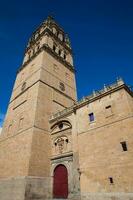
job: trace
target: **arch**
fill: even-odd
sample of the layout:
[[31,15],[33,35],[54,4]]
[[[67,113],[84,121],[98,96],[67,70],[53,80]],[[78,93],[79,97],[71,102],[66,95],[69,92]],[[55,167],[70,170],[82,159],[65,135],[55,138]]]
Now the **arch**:
[[63,37],[62,33],[59,32],[58,34],[58,38],[62,41],[63,41]]
[[52,30],[53,34],[57,35],[57,31],[55,27],[53,27]]
[[67,169],[64,165],[60,164],[59,165],[58,164],[54,170],[53,181],[53,197],[56,198],[67,198],[68,196],[68,173]]
[[54,53],[56,50],[56,46],[57,45],[53,44],[53,49]]
[[[51,126],[51,130],[54,130],[56,126],[60,126],[60,124],[64,124],[68,125],[69,128],[72,128],[71,122],[67,119],[63,119],[65,120],[61,120],[57,122]],[[63,127],[62,126],[62,128],[63,128]]]

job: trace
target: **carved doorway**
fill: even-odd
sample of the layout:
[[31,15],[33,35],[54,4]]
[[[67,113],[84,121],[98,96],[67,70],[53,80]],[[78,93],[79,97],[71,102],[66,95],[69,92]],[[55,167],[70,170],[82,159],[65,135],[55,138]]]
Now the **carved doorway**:
[[67,168],[63,165],[59,165],[55,168],[54,172],[53,183],[53,197],[56,198],[62,198],[66,199],[68,196],[68,175]]

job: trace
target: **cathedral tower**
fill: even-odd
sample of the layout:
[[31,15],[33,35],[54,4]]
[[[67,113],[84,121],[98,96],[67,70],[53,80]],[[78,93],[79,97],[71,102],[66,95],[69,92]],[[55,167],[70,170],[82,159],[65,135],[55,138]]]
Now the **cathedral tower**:
[[5,120],[2,133],[0,140],[0,192],[1,200],[15,200],[44,199],[51,198],[51,183],[50,164],[51,148],[49,120],[49,116],[70,106],[75,102],[76,98],[75,71],[73,65],[72,51],[69,39],[60,26],[54,21],[52,17],[48,17],[47,20],[42,23],[33,34],[28,43],[25,53],[23,64],[19,69],[13,90]]

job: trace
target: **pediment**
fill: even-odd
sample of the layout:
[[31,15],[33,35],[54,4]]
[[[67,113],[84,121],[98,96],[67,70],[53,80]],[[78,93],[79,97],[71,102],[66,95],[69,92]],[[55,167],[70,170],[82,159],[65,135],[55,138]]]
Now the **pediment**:
[[53,125],[52,124],[51,130],[51,134],[57,133],[58,132],[63,131],[67,129],[71,129],[72,127],[72,126],[69,121],[63,120],[61,121],[60,121],[56,123]]

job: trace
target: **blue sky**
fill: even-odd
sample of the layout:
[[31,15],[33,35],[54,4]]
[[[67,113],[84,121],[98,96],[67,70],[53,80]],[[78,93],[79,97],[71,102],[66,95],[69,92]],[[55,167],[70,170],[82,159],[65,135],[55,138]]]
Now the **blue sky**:
[[21,65],[25,47],[30,36],[35,29],[48,15],[52,13],[56,20],[70,36],[74,54],[74,64],[77,71],[76,76],[78,93],[78,97],[80,98],[91,93],[93,89],[97,90],[103,87],[104,84],[109,84],[115,81],[117,77],[122,77],[128,85],[133,85],[132,75],[133,75],[133,0],[85,0],[40,0],[36,1],[32,0],[15,1],[17,0],[7,1],[6,0],[0,3],[0,126],[1,126],[11,93],[17,70]]

